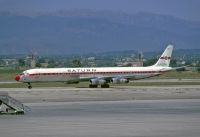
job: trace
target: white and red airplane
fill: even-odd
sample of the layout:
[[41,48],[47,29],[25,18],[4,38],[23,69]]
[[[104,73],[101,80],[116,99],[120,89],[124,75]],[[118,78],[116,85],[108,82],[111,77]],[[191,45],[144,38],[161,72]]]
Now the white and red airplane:
[[171,58],[173,47],[172,45],[168,45],[167,47],[157,62],[157,63],[151,66],[145,67],[107,67],[85,68],[46,68],[32,69],[24,71],[22,74],[16,76],[14,80],[25,83],[28,83],[28,88],[30,89],[32,88],[31,83],[40,82],[61,82],[74,83],[78,83],[81,81],[88,81],[90,82],[89,87],[92,88],[97,88],[99,84],[103,88],[109,88],[109,84],[107,83],[113,83],[118,84],[123,83],[127,83],[131,80],[135,80],[147,78],[159,75],[165,72],[167,72],[174,69],[175,68],[169,67],[169,66]]

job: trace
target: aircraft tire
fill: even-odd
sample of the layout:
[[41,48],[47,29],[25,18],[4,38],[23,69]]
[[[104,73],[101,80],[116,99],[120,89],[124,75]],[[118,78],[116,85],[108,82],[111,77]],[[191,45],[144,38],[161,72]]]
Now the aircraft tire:
[[110,87],[109,84],[105,84],[101,85],[101,88],[109,88]]
[[97,88],[98,86],[99,85],[94,85],[90,84],[89,87],[90,88]]
[[28,89],[32,89],[32,85],[31,87],[29,84]]

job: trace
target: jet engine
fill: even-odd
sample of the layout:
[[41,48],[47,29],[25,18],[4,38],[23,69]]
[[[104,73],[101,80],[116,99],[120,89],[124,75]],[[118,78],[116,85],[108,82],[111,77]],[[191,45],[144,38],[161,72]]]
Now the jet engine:
[[106,80],[100,79],[91,79],[90,82],[92,85],[102,85],[106,84]]
[[124,78],[112,78],[111,82],[115,84],[125,83],[129,83],[129,80]]

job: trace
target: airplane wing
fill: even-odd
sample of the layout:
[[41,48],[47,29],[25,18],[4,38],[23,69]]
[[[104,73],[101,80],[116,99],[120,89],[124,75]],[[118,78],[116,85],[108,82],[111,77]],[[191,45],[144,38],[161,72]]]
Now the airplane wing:
[[101,75],[103,76],[99,75],[99,76],[91,77],[80,77],[81,80],[92,80],[90,79],[102,80],[109,81],[113,79],[111,78],[115,78],[120,76],[105,76]]

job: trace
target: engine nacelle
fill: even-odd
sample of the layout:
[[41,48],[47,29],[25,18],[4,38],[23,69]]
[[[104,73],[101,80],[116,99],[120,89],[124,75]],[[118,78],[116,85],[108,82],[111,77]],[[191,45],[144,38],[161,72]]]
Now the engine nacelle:
[[92,85],[102,85],[106,84],[106,80],[100,79],[91,79],[90,82]]
[[90,82],[92,85],[98,85],[98,79],[91,79]]
[[106,84],[106,80],[100,79],[99,81],[99,85],[103,85]]
[[125,83],[129,83],[129,80],[124,78],[112,78],[111,82],[115,84]]
[[120,79],[120,83],[129,83],[129,80],[127,79],[122,78],[124,79]]

